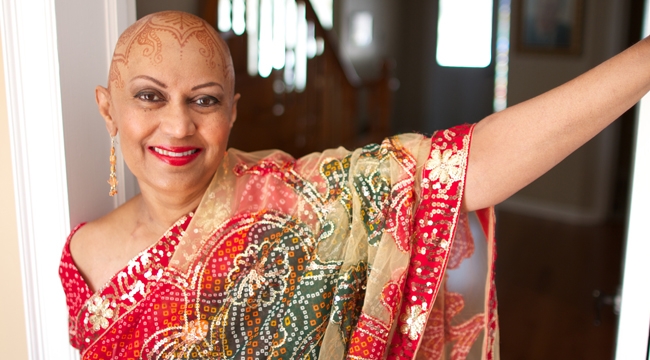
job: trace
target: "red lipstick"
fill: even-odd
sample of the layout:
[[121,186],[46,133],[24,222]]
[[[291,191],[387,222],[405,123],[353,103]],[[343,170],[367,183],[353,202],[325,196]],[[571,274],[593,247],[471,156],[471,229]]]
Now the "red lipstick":
[[167,164],[174,166],[183,166],[188,164],[198,157],[202,150],[202,149],[195,147],[173,147],[154,146],[147,148],[151,153],[159,159]]

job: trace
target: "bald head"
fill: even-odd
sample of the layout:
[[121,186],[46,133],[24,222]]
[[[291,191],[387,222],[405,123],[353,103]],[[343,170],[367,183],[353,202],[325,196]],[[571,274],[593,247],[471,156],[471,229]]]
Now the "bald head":
[[230,54],[227,46],[212,26],[202,19],[194,15],[177,11],[165,11],[145,16],[125,30],[119,38],[115,48],[109,72],[109,91],[112,87],[123,88],[126,80],[124,76],[134,64],[142,65],[144,61],[149,66],[156,66],[161,64],[165,61],[173,61],[180,64],[183,59],[201,59],[205,66],[214,71],[219,73],[226,83],[226,88],[234,95],[234,71]]

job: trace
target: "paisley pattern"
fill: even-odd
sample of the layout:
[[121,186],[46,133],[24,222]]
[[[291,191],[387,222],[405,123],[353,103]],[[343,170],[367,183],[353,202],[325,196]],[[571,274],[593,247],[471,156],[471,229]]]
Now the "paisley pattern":
[[416,135],[403,135],[351,152],[341,148],[297,159],[276,151],[247,154],[230,149],[197,211],[177,221],[161,240],[129,262],[104,288],[91,295],[70,257],[68,245],[64,250],[60,271],[70,310],[70,336],[72,345],[80,350],[83,359],[374,359],[448,358],[455,359],[497,357],[496,297],[492,291],[465,295],[460,290],[442,291],[464,276],[478,276],[489,290],[493,288],[492,260],[475,275],[463,267],[465,263],[493,255],[490,216],[482,218],[487,235],[483,245],[476,245],[465,217],[459,215],[471,127],[460,127],[435,134],[432,140]]

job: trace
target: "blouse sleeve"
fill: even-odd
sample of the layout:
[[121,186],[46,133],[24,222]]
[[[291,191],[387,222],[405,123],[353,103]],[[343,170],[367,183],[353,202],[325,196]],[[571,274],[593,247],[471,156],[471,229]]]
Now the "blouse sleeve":
[[78,229],[82,227],[86,223],[82,223],[75,227],[71,232],[66,241],[62,254],[59,267],[59,275],[66,298],[69,315],[69,332],[70,342],[72,346],[78,349],[82,347],[80,335],[78,329],[78,315],[81,308],[84,303],[91,295],[90,291],[74,262],[70,252],[70,241]]

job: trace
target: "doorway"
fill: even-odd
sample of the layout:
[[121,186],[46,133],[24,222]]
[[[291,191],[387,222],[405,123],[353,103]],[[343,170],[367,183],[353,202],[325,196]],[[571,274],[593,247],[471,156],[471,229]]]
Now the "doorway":
[[[93,3],[84,1],[65,2],[71,6],[59,7],[62,1],[57,1],[56,18],[51,1],[34,1],[27,5],[24,1],[15,0],[3,2],[3,37],[12,34],[12,41],[3,42],[5,56],[17,55],[20,44],[28,44],[35,50],[43,51],[31,57],[21,66],[20,60],[14,57],[7,61],[6,75],[12,79],[8,88],[10,106],[20,106],[25,99],[31,99],[37,93],[44,97],[49,96],[53,99],[69,90],[60,86],[43,87],[43,78],[53,83],[59,81],[59,69],[55,66],[29,67],[34,59],[56,65],[60,55],[56,53],[57,41],[47,42],[42,46],[35,46],[40,38],[34,34],[41,34],[57,34],[59,49],[69,46],[72,52],[77,51],[80,59],[84,59],[91,45],[109,46],[98,41],[108,38],[105,33],[107,29],[115,28],[118,21],[107,23],[110,6],[105,4],[113,3],[118,9],[129,1],[110,1]],[[75,357],[66,342],[66,321],[56,274],[50,270],[56,266],[58,258],[53,256],[61,247],[68,230],[62,224],[66,219],[54,218],[54,227],[43,219],[51,220],[54,214],[69,212],[66,201],[60,200],[61,206],[53,206],[51,212],[42,216],[26,216],[22,219],[20,241],[23,248],[22,261],[29,271],[23,270],[24,288],[31,358],[44,358],[54,353],[69,358]],[[26,155],[33,145],[42,146],[43,141],[58,140],[63,129],[60,111],[52,104],[52,111],[14,113],[13,124],[23,123],[33,125],[28,128],[16,127],[12,142],[12,156],[16,159],[23,159],[22,166],[33,170],[32,176],[27,172],[21,173],[26,179],[18,194],[22,201],[17,205],[22,214],[28,214],[28,209],[37,208],[38,202],[30,202],[39,197],[40,192],[33,190],[42,188],[48,190],[60,183],[53,181],[56,174],[65,174],[65,159],[58,156],[63,154],[59,147],[52,147],[48,154],[40,153],[40,159],[20,155]],[[94,42],[82,47],[77,37],[66,37],[64,33],[56,28],[53,19],[63,25],[63,19],[72,18],[79,13],[87,19],[90,13],[95,14],[92,26],[82,28]],[[100,59],[91,70],[84,69],[71,74],[74,79],[88,77],[87,70],[94,76],[98,74],[105,76],[107,64]],[[93,161],[101,165],[105,158],[98,149],[107,149],[107,144],[97,143],[95,149],[85,149],[84,153],[99,154]],[[57,168],[52,172],[37,172],[39,161],[44,161]],[[67,183],[56,189],[57,199],[66,199]],[[644,331],[637,331],[644,339],[639,346],[647,348],[647,319]],[[647,202],[650,195],[639,194],[639,202]],[[40,144],[27,143],[24,139],[42,139]],[[97,207],[92,199],[85,199],[88,207]],[[92,6],[91,11],[83,12],[84,7]],[[38,127],[44,120],[50,127],[44,126]],[[35,147],[32,153],[39,153],[39,147]],[[646,308],[650,301],[640,296],[641,300],[645,299]],[[31,32],[17,30],[32,28]],[[37,229],[46,229],[47,233],[42,233]],[[79,116],[79,121],[86,121],[83,116]],[[647,247],[641,248],[647,255]],[[648,184],[650,179],[641,180]],[[69,26],[74,27],[74,23],[70,21]],[[624,314],[626,300],[623,300]],[[9,11],[17,8],[22,11]],[[48,132],[41,129],[54,129]],[[14,173],[21,171],[13,168]],[[628,359],[621,354],[621,359]],[[47,157],[51,153],[54,158]],[[645,253],[638,251],[640,256]],[[650,135],[643,133],[646,138]],[[66,95],[73,96],[73,92]]]

